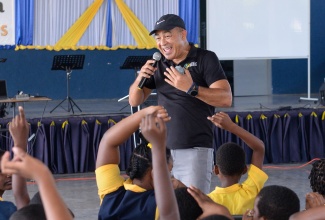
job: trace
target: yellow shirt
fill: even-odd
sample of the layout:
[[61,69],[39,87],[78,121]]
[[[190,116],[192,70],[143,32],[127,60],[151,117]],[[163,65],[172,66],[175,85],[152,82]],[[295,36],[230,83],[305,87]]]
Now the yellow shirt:
[[264,185],[268,178],[267,174],[260,169],[255,166],[251,164],[248,172],[248,176],[246,180],[242,183],[235,184],[226,188],[216,187],[215,190],[208,194],[211,199],[216,202],[227,207],[232,215],[243,215],[247,209],[253,209],[254,203],[255,198]]

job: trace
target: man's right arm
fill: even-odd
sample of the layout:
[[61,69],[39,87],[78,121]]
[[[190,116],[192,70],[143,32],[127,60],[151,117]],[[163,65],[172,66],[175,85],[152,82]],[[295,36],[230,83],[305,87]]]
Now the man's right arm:
[[145,65],[142,66],[133,84],[130,86],[129,91],[129,104],[133,107],[135,107],[141,104],[148,98],[151,93],[151,89],[144,87],[142,89],[138,88],[138,86],[143,77],[149,79],[153,75],[156,68],[152,66],[155,61],[153,60],[148,60]]
[[132,85],[130,86],[129,91],[129,104],[133,107],[135,107],[141,104],[148,98],[151,93],[151,89],[149,89],[145,87],[142,88],[144,89],[139,89],[138,86],[141,80],[141,77],[138,76]]

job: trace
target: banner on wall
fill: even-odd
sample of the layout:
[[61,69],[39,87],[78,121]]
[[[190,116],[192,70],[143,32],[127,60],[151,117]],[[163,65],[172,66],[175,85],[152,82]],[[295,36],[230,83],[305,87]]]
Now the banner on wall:
[[15,43],[15,1],[11,0],[0,0],[0,45],[14,45]]

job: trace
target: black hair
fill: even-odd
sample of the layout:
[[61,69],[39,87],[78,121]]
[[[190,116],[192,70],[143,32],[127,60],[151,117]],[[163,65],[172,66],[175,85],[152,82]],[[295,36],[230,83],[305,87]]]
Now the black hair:
[[30,204],[28,205],[23,207],[12,214],[9,220],[42,220],[46,219],[46,216],[45,211],[43,205],[39,204]]
[[320,159],[312,164],[312,168],[310,174],[308,178],[310,179],[310,186],[313,191],[313,192],[317,192],[325,196],[325,159]]
[[217,149],[216,154],[216,164],[222,174],[230,176],[238,175],[242,174],[246,166],[245,159],[245,153],[241,146],[235,143],[229,142],[222,145]]
[[152,166],[152,155],[151,150],[147,145],[146,143],[140,143],[134,150],[130,158],[130,159],[129,165],[126,171],[126,173],[130,178],[132,180],[136,178],[137,179],[142,179]]
[[175,194],[179,210],[181,220],[196,220],[203,212],[201,208],[193,197],[188,193],[187,188],[188,187],[182,187],[175,189]]
[[257,197],[259,201],[257,205],[259,216],[257,217],[264,217],[269,220],[288,220],[291,215],[297,212],[299,212],[300,208],[300,202],[298,197],[296,193],[292,190],[286,187],[277,185],[270,185],[272,186],[267,186],[263,188],[259,193]]
[[[134,150],[130,158],[130,160],[127,170],[126,168],[126,173],[130,178],[132,180],[136,178],[137,179],[142,179],[145,175],[152,167],[152,155],[151,148],[147,145],[149,145],[149,143],[144,137],[140,131],[139,136],[139,137],[141,141]],[[172,157],[170,149],[166,148],[166,158],[168,164],[171,157]]]
[[211,215],[204,218],[201,219],[203,220],[231,220],[227,217],[222,215],[214,214],[215,215]]

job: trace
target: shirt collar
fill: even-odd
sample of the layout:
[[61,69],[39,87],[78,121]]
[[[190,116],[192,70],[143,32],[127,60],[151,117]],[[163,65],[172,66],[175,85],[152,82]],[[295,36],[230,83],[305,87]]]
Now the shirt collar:
[[145,189],[140,187],[140,186],[133,184],[132,185],[132,181],[130,178],[126,180],[123,184],[124,184],[124,188],[127,190],[129,190],[135,192],[144,192],[148,190]]

